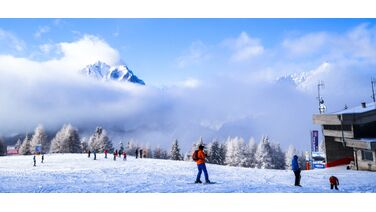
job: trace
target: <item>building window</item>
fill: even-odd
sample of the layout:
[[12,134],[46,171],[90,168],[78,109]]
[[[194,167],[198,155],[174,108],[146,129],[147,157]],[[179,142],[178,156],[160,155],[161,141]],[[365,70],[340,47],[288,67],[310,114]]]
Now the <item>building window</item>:
[[371,151],[363,150],[361,151],[362,155],[362,160],[373,161],[373,152]]

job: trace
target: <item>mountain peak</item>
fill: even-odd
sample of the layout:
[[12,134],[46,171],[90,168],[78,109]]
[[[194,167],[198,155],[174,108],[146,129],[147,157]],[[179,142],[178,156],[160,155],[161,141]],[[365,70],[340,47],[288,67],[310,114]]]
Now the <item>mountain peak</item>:
[[145,85],[144,81],[140,79],[125,65],[111,66],[99,60],[93,64],[89,65],[87,65],[83,70],[82,68],[81,73],[99,80],[108,80],[125,81],[143,85]]

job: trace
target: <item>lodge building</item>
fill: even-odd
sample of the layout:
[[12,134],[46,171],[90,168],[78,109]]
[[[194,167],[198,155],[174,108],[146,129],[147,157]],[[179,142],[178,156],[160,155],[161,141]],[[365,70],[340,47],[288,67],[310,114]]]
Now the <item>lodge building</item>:
[[313,124],[320,124],[322,128],[322,133],[324,137],[327,167],[352,163],[352,169],[361,170],[367,170],[376,171],[376,104],[374,103],[361,103],[361,105],[357,107],[345,109],[345,110],[338,112],[326,114],[317,114],[313,115]]

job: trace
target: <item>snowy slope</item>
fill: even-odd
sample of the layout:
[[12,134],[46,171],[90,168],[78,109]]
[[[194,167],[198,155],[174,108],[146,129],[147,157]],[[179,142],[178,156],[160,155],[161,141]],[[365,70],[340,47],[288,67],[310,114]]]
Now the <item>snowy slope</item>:
[[122,81],[126,81],[143,85],[145,85],[144,81],[140,79],[125,65],[114,66],[112,67],[103,62],[99,61],[95,63],[87,66],[83,69],[80,72],[88,76],[101,80],[111,80]]
[[292,171],[282,170],[264,170],[222,166],[207,164],[210,179],[218,183],[209,185],[193,184],[197,170],[194,162],[147,159],[136,159],[128,156],[128,161],[119,160],[113,161],[110,154],[110,159],[104,159],[104,154],[97,154],[98,160],[89,159],[85,154],[50,154],[45,156],[45,163],[40,165],[40,155],[37,159],[37,167],[32,167],[32,156],[14,156],[0,157],[0,192],[104,192],[108,193],[117,192],[314,192],[338,192],[329,189],[328,179],[332,174],[340,179],[340,192],[376,192],[376,173],[364,171],[351,171],[341,167],[322,170],[302,171],[302,188],[292,186],[294,180]]

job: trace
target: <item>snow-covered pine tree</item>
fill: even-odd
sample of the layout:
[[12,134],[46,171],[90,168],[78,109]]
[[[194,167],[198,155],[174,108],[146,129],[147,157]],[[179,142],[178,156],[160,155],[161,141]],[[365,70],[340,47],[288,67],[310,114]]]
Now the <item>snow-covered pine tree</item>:
[[29,155],[31,154],[30,147],[30,141],[31,141],[27,133],[19,149],[19,154],[22,155]]
[[48,153],[48,152],[50,149],[50,144],[48,140],[47,139],[47,135],[42,125],[38,125],[35,130],[30,142],[30,150],[31,154],[36,154],[35,149],[37,145],[41,145],[42,147],[41,151],[43,152],[41,153]]
[[137,145],[133,139],[132,139],[127,143],[126,150],[127,155],[134,156],[135,156],[136,149],[140,148],[139,147],[138,144]]
[[249,141],[245,146],[244,155],[245,153],[245,160],[243,164],[244,167],[250,167],[254,168],[256,166],[255,155],[257,149],[257,145],[253,137],[251,137]]
[[217,141],[215,139],[215,141],[209,144],[208,147],[208,158],[207,156],[208,163],[210,163],[222,165],[224,164],[224,159],[225,159],[221,153],[221,144]]
[[153,158],[157,159],[161,159],[162,153],[162,149],[158,146],[154,149],[153,154]]
[[274,165],[272,159],[272,150],[270,145],[269,140],[267,136],[264,136],[258,146],[255,154],[256,166],[257,168],[264,169],[273,169],[274,167]]
[[63,126],[53,139],[51,143],[51,147],[50,152],[55,153],[78,153],[82,152],[80,140],[78,132],[78,130],[73,127],[73,126],[69,124]]
[[114,151],[112,150],[114,149],[111,141],[107,135],[107,134],[106,130],[101,127],[97,127],[95,133],[89,138],[90,143],[89,143],[91,150],[98,152],[102,152],[106,149],[110,152]]
[[226,142],[226,148],[227,146],[226,152],[225,163],[226,165],[235,166],[243,166],[246,160],[245,155],[245,146],[243,138],[239,137],[234,137],[236,138],[228,138]]
[[289,145],[287,152],[285,154],[285,169],[287,170],[291,170],[293,156],[296,155],[298,155],[298,153],[294,146],[293,145]]
[[280,147],[280,144],[271,143],[272,151],[272,163],[274,164],[274,168],[277,169],[285,169],[285,154]]
[[319,146],[319,151],[323,153],[327,152],[326,151],[325,142],[325,140],[322,140]]
[[85,136],[81,141],[81,148],[83,153],[87,153],[89,151],[89,147],[88,140]]
[[161,159],[169,159],[170,157],[167,152],[166,150],[162,149],[161,152]]
[[301,170],[305,170],[306,168],[306,159],[304,151],[302,151],[300,155],[299,157],[298,155],[298,158],[299,166]]
[[6,155],[7,149],[7,147],[3,139],[0,137],[0,156],[2,156]]
[[22,144],[22,140],[19,138],[16,143],[15,145],[15,149],[18,150],[19,150],[19,149]]
[[182,160],[182,156],[180,152],[180,149],[177,138],[173,143],[171,150],[171,160]]

